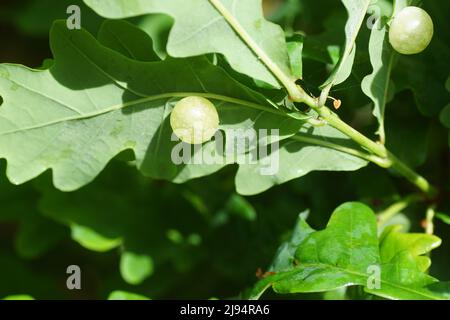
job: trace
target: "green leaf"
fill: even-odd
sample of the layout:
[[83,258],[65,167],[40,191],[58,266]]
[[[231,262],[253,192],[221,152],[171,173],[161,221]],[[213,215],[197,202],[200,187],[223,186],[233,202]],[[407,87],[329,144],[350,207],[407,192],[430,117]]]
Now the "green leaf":
[[384,117],[386,104],[388,103],[391,71],[395,55],[389,44],[386,22],[385,24],[380,18],[372,29],[369,44],[369,53],[373,72],[364,78],[361,85],[363,91],[374,103],[373,115],[377,118],[379,126],[378,127],[377,133],[380,137],[381,141],[385,141]]
[[124,291],[117,290],[112,292],[111,292],[109,296],[108,295],[108,300],[150,300],[148,297],[141,295]]
[[342,205],[335,210],[329,221],[325,230],[315,232],[305,239],[297,249],[296,258],[302,266],[304,263],[307,274],[314,270],[314,275],[303,282],[294,284],[282,283],[278,284],[276,288],[299,291],[322,291],[336,289],[351,282],[362,283],[368,266],[378,264],[378,253],[375,218],[370,208],[358,203],[348,203]]
[[100,252],[105,252],[117,247],[122,244],[122,239],[119,238],[113,239],[108,238],[102,235],[87,227],[75,224],[70,225],[71,228],[71,238],[85,248],[89,250]]
[[120,272],[124,280],[128,283],[133,285],[137,285],[141,283],[153,273],[153,261],[149,256],[145,255],[138,254],[131,252],[125,252],[121,254],[120,267]]
[[[364,286],[367,292],[380,296],[392,299],[440,299],[444,297],[431,291],[424,287],[437,281],[423,272],[426,266],[423,255],[440,244],[440,239],[433,236],[420,235],[415,234],[404,236],[395,228],[386,231],[379,250],[379,245],[375,215],[371,209],[360,203],[353,202],[341,205],[334,211],[325,230],[313,232],[309,229],[305,238],[297,243],[296,260],[291,264],[291,268],[268,277],[260,281],[253,290],[249,297],[257,298],[269,287],[273,288],[275,292],[284,293],[324,292],[347,286],[356,285]],[[373,270],[380,269],[380,286],[376,288],[370,288]]]
[[[313,128],[304,124],[306,120],[298,119],[277,109],[261,95],[236,82],[220,68],[213,65],[204,57],[185,59],[169,59],[159,62],[148,63],[131,60],[100,45],[84,30],[68,30],[63,22],[57,22],[51,32],[51,42],[56,62],[50,69],[41,71],[31,70],[21,66],[4,64],[0,66],[0,92],[4,99],[0,114],[0,155],[8,160],[7,175],[11,181],[18,184],[31,179],[48,169],[52,169],[54,185],[61,190],[71,191],[85,185],[94,179],[112,157],[127,149],[133,150],[136,158],[136,165],[145,175],[170,180],[178,183],[213,173],[228,164],[238,161],[235,154],[217,155],[215,141],[202,145],[190,164],[178,165],[171,159],[174,146],[183,146],[172,140],[168,117],[176,99],[190,95],[200,95],[210,98],[218,108],[220,119],[220,129],[225,130],[225,135],[231,129],[266,129],[271,143],[291,137],[301,129],[303,137],[282,146],[280,150],[258,160],[256,164],[243,165],[236,179],[239,193],[252,194],[264,191],[272,186],[301,176],[313,170],[355,170],[367,164],[344,147],[349,144],[349,139],[331,127]],[[267,160],[278,161],[279,154],[281,170],[269,176],[260,176],[261,169],[267,166]],[[219,163],[207,164],[198,164],[199,158],[208,153],[218,156]],[[286,165],[293,158],[297,166]],[[272,134],[272,129],[280,130]]]
[[134,25],[128,22],[120,20],[111,20],[103,22],[98,34],[98,40],[101,44],[114,50],[133,60],[146,61],[156,61],[160,60],[158,56],[154,51],[153,46],[153,42],[149,35]]
[[401,252],[388,263],[382,264],[381,279],[381,285],[380,289],[371,289],[365,288],[366,292],[389,299],[402,300],[441,300],[446,298],[440,294],[431,291],[426,288],[429,284],[437,282],[437,280],[421,271],[417,266],[415,260],[409,252]]
[[55,186],[62,190],[74,190],[90,182],[104,167],[113,156],[126,149],[134,149],[138,167],[146,174],[156,177],[182,181],[216,171],[223,166],[201,166],[198,172],[186,169],[185,178],[179,178],[184,168],[171,162],[171,152],[176,143],[172,141],[168,117],[174,102],[172,98],[195,94],[204,95],[213,99],[219,109],[222,128],[248,127],[277,128],[281,121],[284,125],[279,138],[287,137],[297,132],[302,122],[281,116],[265,98],[241,85],[228,76],[222,69],[215,67],[204,58],[199,58],[149,63],[133,61],[99,45],[89,34],[82,30],[68,30],[63,22],[57,22],[51,31],[51,42],[56,62],[49,70],[37,71],[15,65],[4,64],[0,66],[0,92],[4,100],[0,113],[0,136],[1,156],[8,159],[7,176],[15,183],[22,183],[33,178],[49,168],[53,170]]
[[408,251],[415,260],[418,268],[424,273],[431,265],[431,259],[428,257],[423,255],[438,247],[441,243],[441,239],[433,235],[417,233],[403,233],[399,232],[404,228],[401,226],[392,226],[386,228],[381,236],[380,240],[381,244],[380,255],[382,263],[387,263],[393,259],[398,254],[400,254],[404,251]]
[[438,281],[424,272],[429,268],[431,261],[428,256],[423,256],[441,244],[441,240],[437,236],[422,234],[406,234],[400,232],[401,227],[397,227],[393,226],[386,229],[380,239],[380,253],[382,269],[381,277],[382,283],[380,289],[370,289],[366,288],[366,291],[389,299],[441,299],[446,298],[441,295],[430,291],[425,287]]
[[[305,175],[312,171],[352,171],[357,170],[367,165],[367,161],[344,151],[354,146],[350,140],[344,135],[332,127],[326,126],[314,127],[310,125],[304,125],[301,129],[300,133],[288,141],[281,142],[278,150],[272,151],[267,157],[260,159],[256,164],[240,164],[235,180],[237,190],[240,194],[247,195],[257,194],[275,186]],[[276,170],[276,174],[257,174],[269,170]]]
[[[184,57],[195,56],[210,53],[218,53],[223,54],[234,69],[251,77],[265,82],[275,87],[280,87],[278,81],[265,65],[242,39],[243,35],[238,33],[231,27],[228,17],[222,16],[211,1],[197,0],[174,0],[170,1],[148,0],[138,0],[133,2],[122,0],[85,0],[84,2],[100,15],[105,17],[117,19],[154,13],[162,13],[171,16],[174,20],[174,25],[171,31],[167,47],[168,54],[173,57]],[[252,40],[285,75],[289,76],[290,70],[283,30],[279,26],[269,22],[264,19],[260,0],[235,1],[229,0],[217,0],[218,4],[225,7],[229,12],[231,17],[241,25],[244,31]]]
[[339,62],[338,63],[328,79],[322,86],[327,92],[333,86],[342,83],[350,76],[356,52],[356,44],[355,44],[357,36],[362,25],[367,11],[372,1],[370,0],[342,0],[348,14],[348,19],[345,28],[345,35],[346,39]]
[[371,265],[379,265],[378,243],[375,216],[368,206],[358,203],[346,203],[337,208],[332,215],[326,229],[321,231],[312,232],[308,229],[307,236],[298,243],[295,256],[298,264],[292,264],[290,270],[278,273],[261,281],[263,283],[256,286],[254,296],[259,296],[262,288],[267,288],[269,283],[277,293],[320,292],[334,290],[345,286],[358,284],[365,285],[367,278],[367,267]]

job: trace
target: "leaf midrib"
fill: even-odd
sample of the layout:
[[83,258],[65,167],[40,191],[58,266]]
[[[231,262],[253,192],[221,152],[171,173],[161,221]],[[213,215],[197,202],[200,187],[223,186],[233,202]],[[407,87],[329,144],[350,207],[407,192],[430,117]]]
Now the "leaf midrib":
[[195,92],[172,92],[149,96],[128,102],[122,103],[100,110],[96,110],[92,112],[59,119],[27,127],[12,130],[0,133],[0,136],[3,136],[41,128],[58,124],[63,122],[81,120],[100,116],[107,113],[138,105],[143,103],[179,97],[181,98],[189,96],[199,96],[230,103],[238,104],[242,106],[260,110],[288,117],[288,115],[278,110],[261,105],[252,102],[211,93]]

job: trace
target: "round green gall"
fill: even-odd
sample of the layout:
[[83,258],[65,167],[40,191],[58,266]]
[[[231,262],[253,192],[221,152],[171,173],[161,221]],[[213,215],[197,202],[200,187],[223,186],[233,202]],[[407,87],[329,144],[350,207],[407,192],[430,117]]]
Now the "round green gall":
[[210,140],[214,135],[218,129],[219,125],[219,118],[218,113],[213,103],[203,97],[193,96],[189,96],[177,102],[170,116],[170,123],[173,131],[178,138],[182,141],[191,144],[200,144]]
[[426,49],[432,39],[434,31],[433,22],[428,13],[419,7],[410,6],[404,8],[396,15],[391,23],[389,33],[389,41],[393,48],[399,53],[407,55],[416,54],[421,52]]

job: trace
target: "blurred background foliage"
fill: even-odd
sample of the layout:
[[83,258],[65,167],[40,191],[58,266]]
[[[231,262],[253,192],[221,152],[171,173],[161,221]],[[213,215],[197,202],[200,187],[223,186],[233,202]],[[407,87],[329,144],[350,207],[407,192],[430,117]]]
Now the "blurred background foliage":
[[[415,190],[408,183],[392,174],[373,165],[353,173],[316,172],[258,195],[245,198],[235,193],[233,177],[237,167],[228,167],[216,174],[181,185],[148,179],[140,175],[127,161],[128,155],[123,153],[113,160],[94,182],[77,192],[62,193],[52,186],[50,172],[25,185],[12,186],[5,177],[5,162],[0,160],[0,297],[25,293],[39,299],[105,299],[114,290],[133,292],[155,299],[170,298],[220,298],[235,297],[256,282],[258,269],[265,270],[270,264],[278,247],[289,235],[300,212],[309,211],[308,222],[316,229],[323,228],[334,208],[345,201],[363,201],[377,212]],[[430,47],[423,54],[398,59],[393,77],[394,91],[386,113],[389,148],[439,186],[438,212],[450,213],[450,159],[447,130],[439,121],[439,113],[450,101],[445,83],[450,73],[450,22],[446,15],[450,14],[449,1],[429,0],[422,4],[434,19],[436,34]],[[340,1],[318,0],[266,0],[264,4],[265,16],[284,27],[288,38],[297,32],[305,36],[303,71],[305,87],[314,92],[326,77],[344,39],[345,11]],[[95,35],[103,20],[77,0],[3,0],[0,4],[0,25],[2,44],[0,51],[0,61],[38,67],[51,55],[48,43],[48,32],[53,20],[67,18],[66,9],[71,4],[78,4],[82,9],[82,26]],[[369,99],[361,91],[360,82],[371,70],[367,47],[369,28],[363,28],[358,40],[360,44],[352,77],[332,91],[331,95],[344,101],[339,113],[353,126],[370,135],[376,128]],[[154,15],[130,20],[152,36],[156,52],[161,58],[165,57],[165,43],[172,22],[167,16]],[[435,233],[443,239],[443,245],[433,252],[431,274],[443,280],[450,280],[448,269],[450,261],[450,226],[436,220]],[[409,207],[402,213],[402,222],[414,231],[423,232],[421,225],[426,209],[425,203]],[[82,290],[69,291],[66,287],[66,267],[73,264],[80,265],[82,272]],[[337,298],[337,294],[301,295],[302,298]],[[378,0],[384,10],[390,10],[390,1]]]

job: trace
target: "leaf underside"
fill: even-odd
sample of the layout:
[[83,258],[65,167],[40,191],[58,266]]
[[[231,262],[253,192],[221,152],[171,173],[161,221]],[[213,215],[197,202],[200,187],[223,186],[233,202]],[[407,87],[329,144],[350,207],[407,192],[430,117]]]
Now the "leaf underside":
[[[85,0],[85,3],[100,15],[109,18],[120,19],[154,13],[166,14],[174,19],[174,24],[171,30],[167,47],[168,54],[173,57],[187,57],[201,55],[209,53],[218,53],[223,54],[234,69],[255,79],[260,80],[278,88],[280,87],[278,81],[261,61],[210,2],[206,0],[193,0],[187,6],[185,0],[171,0],[167,1],[153,0]],[[279,26],[264,19],[261,0],[248,0],[244,1],[230,0],[221,0],[220,2],[233,16],[275,64],[286,74],[290,74],[289,62],[283,30]]]
[[[220,128],[227,134],[227,129],[280,129],[279,136],[272,139],[283,140],[299,132],[320,141],[335,141],[339,144],[349,144],[349,140],[331,127],[313,128],[306,126],[304,122],[279,113],[262,95],[236,82],[222,69],[213,65],[204,57],[149,62],[137,61],[125,56],[102,45],[84,30],[68,30],[63,21],[55,23],[51,31],[51,46],[54,56],[54,63],[48,70],[34,70],[16,65],[4,64],[0,66],[0,93],[4,100],[0,110],[0,156],[8,160],[7,174],[10,180],[17,184],[30,180],[48,169],[52,169],[55,187],[65,191],[74,190],[92,181],[113,157],[127,149],[134,150],[137,167],[146,175],[180,183],[190,179],[210,174],[235,161],[227,158],[217,164],[174,164],[170,153],[179,142],[171,140],[171,130],[167,119],[176,100],[187,95],[204,95],[212,100],[218,108],[221,124]],[[301,176],[313,170],[355,170],[367,164],[364,160],[332,149],[292,141],[280,143],[279,171],[271,175],[260,175],[260,166],[266,167],[269,159],[258,159],[255,163],[241,164],[236,179],[239,193],[253,194],[266,190],[272,186]],[[213,152],[215,147],[214,141],[201,146],[202,153],[196,153],[194,157]],[[275,157],[276,152],[272,152],[267,158]],[[117,44],[106,41],[114,48]],[[105,25],[111,29],[111,22]],[[134,50],[130,44],[127,50]]]

